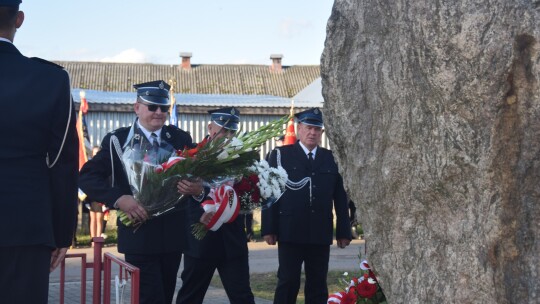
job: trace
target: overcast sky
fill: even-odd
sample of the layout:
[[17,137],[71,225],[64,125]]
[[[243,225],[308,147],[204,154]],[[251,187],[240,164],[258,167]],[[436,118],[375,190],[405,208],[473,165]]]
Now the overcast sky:
[[23,26],[19,29],[15,38],[15,44],[23,54],[51,60],[179,64],[179,52],[189,52],[193,53],[192,64],[270,64],[270,54],[284,54],[282,65],[318,65],[324,46],[327,22],[334,2],[330,0],[276,0],[272,1],[252,0],[153,0],[23,0],[21,7],[26,16]]

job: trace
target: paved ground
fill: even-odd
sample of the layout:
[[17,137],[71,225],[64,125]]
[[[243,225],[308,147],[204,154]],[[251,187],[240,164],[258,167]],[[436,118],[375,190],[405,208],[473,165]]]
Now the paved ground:
[[[251,273],[256,273],[277,272],[278,265],[277,254],[277,246],[270,246],[262,242],[248,243],[250,256],[249,260]],[[332,270],[357,270],[359,261],[358,254],[364,250],[364,241],[360,240],[353,240],[350,246],[344,249],[340,249],[334,244],[331,249],[329,268]],[[81,259],[75,258],[66,259],[66,268],[65,275],[66,277],[64,303],[68,304],[77,303],[81,303]],[[60,270],[56,269],[50,276],[49,303],[60,303]],[[223,289],[210,287],[206,295],[204,304],[228,304],[229,302]],[[124,300],[117,303],[129,303],[129,286],[127,285],[115,292],[115,284],[111,281],[111,303],[115,303],[116,294]],[[86,303],[92,303],[92,270],[88,269],[86,272],[87,279],[86,288]],[[70,254],[86,254],[87,258],[87,262],[93,262],[93,250],[89,248],[73,249],[67,252]],[[109,252],[118,257],[123,259],[123,255],[118,253],[116,247],[106,247],[102,252]],[[180,274],[183,268],[182,264],[178,274],[177,291],[181,285]],[[263,299],[256,299],[256,304],[264,304],[273,302]],[[113,276],[119,272],[116,268],[113,272]]]

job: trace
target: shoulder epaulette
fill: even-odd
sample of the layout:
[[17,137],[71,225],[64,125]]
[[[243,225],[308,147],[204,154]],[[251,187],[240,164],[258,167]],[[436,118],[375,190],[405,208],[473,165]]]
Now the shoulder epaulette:
[[38,57],[32,57],[29,59],[37,61],[41,63],[47,64],[57,67],[61,69],[64,69],[64,67],[52,62],[46,60]]
[[179,128],[175,126],[169,125],[164,125],[164,128],[168,130],[168,131],[182,133],[189,135],[190,135],[190,133]]
[[132,127],[127,126],[129,127],[121,127],[110,132],[110,134],[114,134],[123,132],[128,130]]

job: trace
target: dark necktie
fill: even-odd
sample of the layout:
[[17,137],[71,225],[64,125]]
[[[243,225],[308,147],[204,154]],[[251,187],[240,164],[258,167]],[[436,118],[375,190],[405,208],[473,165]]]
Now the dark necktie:
[[313,153],[311,152],[308,153],[308,158],[311,168],[313,168],[313,161],[314,163]]
[[158,138],[156,134],[155,133],[151,133],[152,143],[152,150],[156,152],[158,151],[159,147]]

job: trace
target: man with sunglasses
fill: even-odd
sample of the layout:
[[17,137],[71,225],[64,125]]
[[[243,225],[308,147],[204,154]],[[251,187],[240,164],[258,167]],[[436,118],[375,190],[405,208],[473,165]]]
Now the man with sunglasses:
[[[121,209],[133,222],[144,222],[136,228],[125,226],[118,220],[118,251],[125,254],[125,260],[141,269],[140,288],[140,303],[172,303],[181,256],[184,249],[185,229],[185,216],[182,206],[177,206],[173,210],[147,221],[149,216],[144,208],[137,203],[132,194],[121,160],[122,153],[128,147],[135,147],[141,150],[155,150],[169,155],[176,150],[192,146],[192,137],[175,126],[165,125],[170,104],[169,93],[170,86],[162,80],[133,85],[137,90],[137,98],[134,108],[137,118],[131,127],[121,128],[106,135],[102,141],[100,151],[89,161],[85,164],[80,173],[80,188],[88,195],[112,208]],[[183,187],[178,191],[183,194],[192,195],[191,199],[202,200],[205,195],[202,182],[182,181]]]

